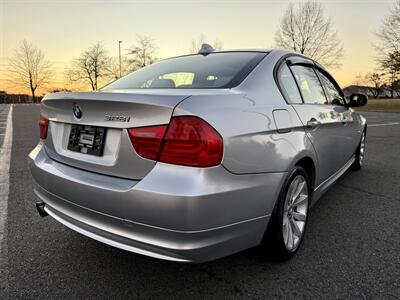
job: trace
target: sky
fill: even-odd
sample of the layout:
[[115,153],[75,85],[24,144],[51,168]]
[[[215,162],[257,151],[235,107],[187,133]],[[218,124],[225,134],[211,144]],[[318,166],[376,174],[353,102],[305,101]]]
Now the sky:
[[[135,42],[137,34],[150,36],[158,46],[157,57],[164,58],[188,53],[192,40],[203,34],[211,41],[217,39],[221,40],[225,49],[256,48],[273,48],[275,33],[289,1],[248,0],[214,1],[201,0],[175,1],[81,0],[0,0],[0,90],[11,92],[29,92],[12,87],[5,79],[8,59],[19,42],[25,39],[41,49],[52,64],[55,72],[52,87],[63,87],[65,83],[62,75],[71,60],[95,42],[102,41],[112,57],[118,57],[118,41],[122,40],[122,54]],[[376,70],[376,53],[373,45],[377,40],[374,34],[380,27],[383,19],[395,2],[387,0],[364,1],[322,0],[326,16],[330,17],[340,40],[344,46],[345,53],[341,68],[330,71],[342,87],[355,83],[357,75]]]

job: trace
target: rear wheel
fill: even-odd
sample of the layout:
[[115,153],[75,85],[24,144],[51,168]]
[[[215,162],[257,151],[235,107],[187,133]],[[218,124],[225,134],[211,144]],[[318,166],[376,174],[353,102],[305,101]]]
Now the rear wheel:
[[357,151],[355,156],[355,160],[353,164],[352,165],[352,169],[354,170],[358,170],[362,167],[365,156],[365,145],[366,135],[366,131],[364,130],[362,134],[359,146],[358,145]]
[[281,260],[286,260],[290,258],[296,253],[300,246],[303,239],[306,226],[309,204],[309,182],[308,175],[302,167],[296,166],[289,177],[286,181],[283,187],[271,218],[266,235],[266,244],[274,258]]

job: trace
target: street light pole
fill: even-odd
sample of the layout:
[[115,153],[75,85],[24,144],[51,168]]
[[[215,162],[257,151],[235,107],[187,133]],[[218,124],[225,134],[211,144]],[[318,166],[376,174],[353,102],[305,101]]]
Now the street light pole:
[[121,43],[124,41],[120,41],[118,42],[119,50],[119,78],[123,77],[122,76],[122,72],[121,61]]

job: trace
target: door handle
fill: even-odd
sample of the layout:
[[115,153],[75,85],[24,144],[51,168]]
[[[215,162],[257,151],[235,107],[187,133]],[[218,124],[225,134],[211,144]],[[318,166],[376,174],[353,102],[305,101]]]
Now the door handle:
[[306,124],[307,128],[312,129],[316,127],[321,124],[319,121],[314,118],[311,118]]

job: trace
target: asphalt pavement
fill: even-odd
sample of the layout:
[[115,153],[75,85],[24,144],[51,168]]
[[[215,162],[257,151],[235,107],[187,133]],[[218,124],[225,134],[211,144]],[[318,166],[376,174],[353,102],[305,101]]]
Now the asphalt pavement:
[[[8,205],[4,239],[1,245],[2,267],[0,274],[0,299],[31,298],[66,298],[70,299],[97,298],[181,299],[202,298],[220,299],[239,298],[315,298],[396,299],[400,297],[400,114],[378,113],[364,113],[370,125],[367,135],[367,152],[365,164],[362,170],[357,172],[347,172],[312,209],[304,242],[300,250],[294,258],[284,263],[271,261],[257,248],[204,264],[190,265],[167,262],[123,251],[87,238],[63,226],[50,217],[40,218],[34,207],[36,198],[32,190],[32,183],[27,164],[27,156],[38,141],[38,121],[39,107],[35,105],[14,105],[13,110],[13,135],[10,168]],[[1,111],[6,108],[0,105],[0,146],[2,142]]]

